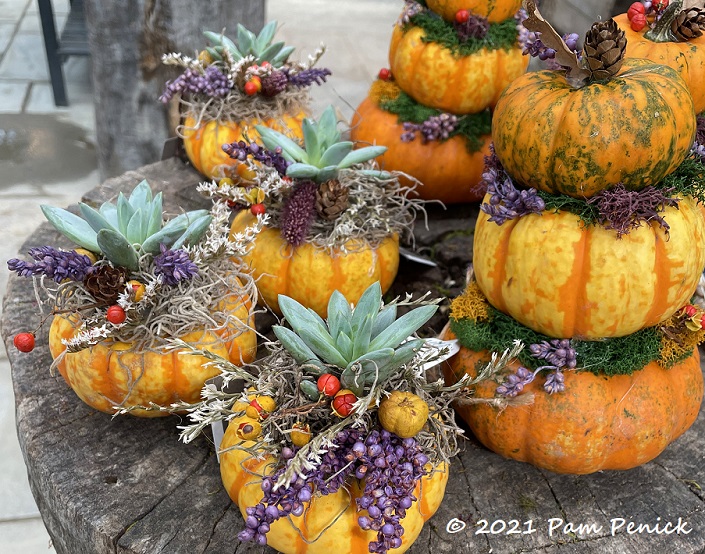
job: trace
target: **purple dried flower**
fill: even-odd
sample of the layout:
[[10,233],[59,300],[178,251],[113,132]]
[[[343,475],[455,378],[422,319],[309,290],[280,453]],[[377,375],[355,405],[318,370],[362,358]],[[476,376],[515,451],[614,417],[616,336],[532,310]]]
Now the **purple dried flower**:
[[154,258],[155,270],[155,274],[163,276],[163,280],[165,284],[172,286],[176,285],[179,281],[191,278],[198,274],[198,268],[194,262],[190,259],[187,252],[183,249],[171,250],[167,248],[163,243],[160,246],[161,253]]
[[576,366],[576,350],[572,347],[569,339],[554,339],[549,342],[545,341],[530,345],[529,349],[531,353],[535,358],[544,360],[551,366],[543,366],[540,370],[550,367],[557,369],[565,368],[573,370]]
[[565,390],[564,378],[564,374],[560,370],[556,370],[556,371],[549,374],[546,378],[546,380],[543,386],[544,390],[550,394],[562,392]]
[[164,103],[168,103],[174,95],[178,93],[187,94],[202,94],[214,98],[223,98],[228,95],[232,87],[232,83],[225,74],[220,71],[216,66],[210,65],[206,69],[204,74],[190,68],[186,69],[181,75],[174,80],[166,83],[165,89],[159,100]]
[[28,262],[15,258],[8,261],[8,267],[11,271],[15,271],[19,276],[45,275],[58,283],[66,279],[74,281],[82,281],[94,269],[91,260],[86,256],[73,251],[62,251],[49,246],[44,246],[30,249],[28,253],[37,263]]
[[252,141],[249,145],[245,141],[241,141],[222,145],[223,150],[231,158],[239,161],[244,162],[249,154],[255,160],[275,169],[281,176],[285,176],[287,168],[290,163],[281,155],[282,151],[282,147],[278,147],[273,151],[269,150]]
[[461,42],[466,42],[471,39],[483,39],[487,34],[490,27],[489,21],[484,17],[477,15],[470,15],[467,21],[460,23],[456,21],[453,25]]
[[305,181],[296,185],[283,207],[281,214],[280,224],[282,237],[290,244],[295,247],[299,246],[305,242],[306,238],[314,219],[316,212],[316,207],[315,209],[317,185],[311,181]]
[[424,7],[420,4],[414,0],[406,0],[406,1],[398,20],[397,21],[397,26],[402,26],[407,25],[411,23],[411,18],[416,15],[424,11]]
[[302,88],[310,86],[315,83],[320,85],[326,81],[327,77],[331,75],[331,71],[326,68],[312,68],[293,73],[287,68],[283,69],[286,75],[289,84],[298,88]]
[[605,229],[616,230],[618,238],[641,226],[643,222],[657,222],[664,230],[668,236],[670,227],[663,217],[659,215],[668,207],[677,207],[679,199],[668,196],[673,192],[673,188],[659,189],[652,186],[648,186],[638,191],[628,191],[623,184],[619,183],[613,187],[599,192],[587,200],[589,204],[596,204]]
[[404,132],[401,137],[402,142],[410,142],[414,140],[418,131],[422,136],[422,142],[425,144],[431,141],[443,141],[448,139],[456,128],[459,118],[455,115],[447,113],[442,113],[437,116],[432,116],[422,123],[418,124],[407,122],[403,123]]
[[523,366],[520,366],[515,373],[508,375],[504,382],[496,388],[496,393],[502,396],[509,397],[515,397],[521,392],[522,392],[525,386],[534,380],[536,373],[532,372]]

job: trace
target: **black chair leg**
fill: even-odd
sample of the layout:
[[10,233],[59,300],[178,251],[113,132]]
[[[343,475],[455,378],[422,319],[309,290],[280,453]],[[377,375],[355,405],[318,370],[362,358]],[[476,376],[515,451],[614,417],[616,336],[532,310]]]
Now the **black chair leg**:
[[61,57],[58,52],[59,46],[56,33],[53,10],[50,0],[38,0],[38,6],[43,33],[48,66],[53,90],[54,100],[56,106],[68,106]]

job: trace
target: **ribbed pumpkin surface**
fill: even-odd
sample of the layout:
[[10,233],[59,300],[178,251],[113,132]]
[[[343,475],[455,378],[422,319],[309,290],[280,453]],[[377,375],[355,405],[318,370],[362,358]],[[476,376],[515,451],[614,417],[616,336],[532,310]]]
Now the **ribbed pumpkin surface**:
[[358,107],[353,117],[351,125],[351,139],[363,143],[380,144],[388,147],[384,155],[377,159],[381,167],[389,171],[395,170],[405,172],[422,182],[423,186],[416,189],[419,197],[427,200],[436,199],[448,204],[479,201],[484,195],[486,187],[481,181],[484,167],[484,157],[489,155],[490,135],[482,136],[483,148],[476,152],[468,152],[465,138],[457,136],[443,142],[433,141],[423,144],[419,137],[409,143],[401,141],[403,126],[397,122],[397,116],[381,109],[367,97]]
[[436,42],[423,43],[424,31],[418,27],[413,27],[405,32],[396,25],[392,34],[389,57],[391,70],[398,85],[418,102],[427,106],[458,114],[475,113],[494,106],[505,87],[524,72],[528,64],[528,57],[522,55],[521,49],[517,47],[507,50],[501,48],[496,50],[483,49],[469,56],[458,56]]
[[582,226],[577,215],[567,212],[544,212],[510,220],[499,226],[483,212],[479,213],[474,236],[474,270],[479,287],[493,306],[534,330],[558,338],[582,337],[595,338],[623,336],[665,320],[690,299],[705,265],[705,218],[693,199],[685,198],[679,204],[679,209],[668,207],[662,215],[670,226],[670,237],[655,223],[645,224],[618,239],[615,231],[606,230],[602,225]]
[[300,113],[294,116],[286,114],[280,118],[261,120],[255,119],[244,122],[220,122],[214,119],[197,127],[194,117],[189,116],[184,119],[183,138],[184,149],[190,161],[195,168],[209,178],[214,179],[225,177],[237,178],[237,169],[241,164],[227,155],[222,149],[222,145],[243,140],[243,132],[246,131],[249,138],[256,141],[260,136],[253,126],[261,124],[279,131],[287,130],[297,137],[302,138],[301,124],[306,114]]
[[590,84],[580,89],[573,89],[567,83],[563,72],[553,71],[530,72],[516,79],[503,94],[493,115],[492,134],[497,155],[510,175],[525,185],[549,192],[579,197],[589,197],[606,188],[621,182],[629,189],[636,190],[659,182],[678,167],[688,154],[695,137],[695,119],[692,99],[685,83],[673,69],[644,60],[627,59],[618,77],[606,82]]
[[705,34],[699,37],[686,42],[671,42],[657,43],[645,38],[644,34],[649,28],[648,26],[638,32],[632,30],[626,14],[621,14],[613,18],[620,28],[624,31],[627,42],[626,56],[632,58],[641,58],[648,59],[656,63],[666,65],[676,70],[685,81],[692,95],[696,113],[702,112],[705,108]]
[[[361,530],[356,522],[361,514],[357,512],[355,499],[363,494],[357,480],[351,480],[348,491],[340,489],[337,493],[323,496],[315,496],[302,516],[279,520],[272,524],[267,536],[269,546],[285,554],[361,554],[369,552],[369,542],[376,539],[377,532]],[[238,506],[245,519],[247,506],[254,506],[264,497],[260,487],[261,476],[271,472],[271,458],[256,460],[243,450],[233,449],[222,454],[220,463],[222,480],[230,497]],[[405,531],[402,537],[403,545],[398,549],[393,550],[394,554],[405,552],[417,538],[425,522],[436,512],[443,498],[449,472],[444,469],[422,479],[414,494],[419,500],[410,508],[402,522]],[[221,451],[239,443],[245,447],[252,447],[254,443],[238,439],[235,432],[240,421],[246,418],[235,418],[228,427],[221,445]]]
[[462,9],[470,11],[473,14],[485,17],[491,22],[500,22],[512,16],[518,11],[522,4],[522,0],[427,0],[426,4],[432,10],[440,15],[448,21],[453,21],[457,12]]
[[[378,280],[383,293],[389,289],[397,273],[399,261],[398,236],[391,236],[383,241],[376,249],[367,248],[347,253],[340,251],[332,255],[325,250],[308,243],[295,248],[287,244],[278,228],[266,228],[257,235],[254,248],[242,258],[252,268],[259,292],[260,302],[265,303],[276,312],[280,313],[277,297],[281,294],[291,297],[325,318],[327,314],[327,305],[331,295],[335,290],[339,290],[349,302],[356,303],[366,288]],[[240,232],[256,220],[248,210],[243,210],[236,216],[231,228],[232,233]],[[349,246],[354,249],[352,241]]]
[[[78,352],[66,354],[57,367],[68,384],[83,401],[95,409],[107,413],[114,413],[113,406],[146,406],[151,402],[167,406],[176,401],[197,402],[206,380],[218,374],[217,368],[203,366],[208,360],[202,356],[180,355],[181,350],[166,352],[152,352],[130,351],[131,344],[106,341]],[[234,299],[223,309],[229,309],[239,321],[230,328],[216,333],[204,330],[192,332],[180,337],[184,341],[228,359],[237,364],[253,361],[256,355],[257,339],[254,329],[254,316],[250,315],[248,305],[237,305]],[[71,338],[80,326],[80,321],[75,317],[59,315],[53,319],[49,335],[49,348],[54,359],[66,349],[60,340]],[[134,410],[131,414],[144,417],[161,417],[169,414],[156,411]]]
[[[483,404],[455,406],[457,411],[483,445],[500,455],[559,473],[585,474],[603,470],[629,469],[652,460],[692,425],[698,414],[703,394],[703,379],[697,348],[691,357],[668,370],[653,362],[631,375],[597,376],[587,371],[565,371],[565,392],[549,395],[542,388],[544,378],[540,376],[524,388],[523,394],[534,394],[533,404],[500,410]],[[454,382],[464,374],[475,375],[476,363],[490,360],[489,352],[478,353],[463,348],[444,367],[447,382]],[[497,383],[485,380],[475,388],[477,398],[493,398]]]

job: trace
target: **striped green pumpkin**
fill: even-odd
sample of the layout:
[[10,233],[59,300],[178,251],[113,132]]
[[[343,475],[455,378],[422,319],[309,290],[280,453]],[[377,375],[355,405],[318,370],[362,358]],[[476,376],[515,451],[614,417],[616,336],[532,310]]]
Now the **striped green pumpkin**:
[[692,98],[683,79],[672,68],[639,59],[627,59],[618,76],[608,81],[595,82],[578,89],[572,88],[561,71],[543,71],[527,73],[515,80],[502,94],[494,111],[492,131],[497,155],[509,174],[523,184],[551,193],[566,194],[575,197],[589,197],[622,181],[628,189],[637,190],[660,181],[679,166],[688,154],[695,138],[696,122]]

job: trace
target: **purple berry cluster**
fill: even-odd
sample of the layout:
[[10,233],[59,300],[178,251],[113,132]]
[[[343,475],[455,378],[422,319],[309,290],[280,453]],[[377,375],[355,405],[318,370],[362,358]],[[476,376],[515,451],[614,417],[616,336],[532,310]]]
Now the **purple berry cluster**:
[[447,140],[456,129],[458,122],[458,116],[447,113],[442,113],[437,116],[430,116],[427,120],[420,124],[405,122],[403,125],[404,132],[401,137],[402,142],[411,142],[416,138],[416,134],[421,133],[422,141],[425,144],[431,141],[440,141]]
[[201,94],[215,98],[223,98],[227,96],[232,88],[232,84],[226,75],[221,72],[215,65],[208,66],[203,74],[194,69],[188,68],[178,77],[175,80],[167,82],[164,93],[159,98],[161,102],[168,103],[174,95],[178,93],[187,94]]
[[177,285],[179,281],[192,278],[198,274],[198,268],[194,262],[190,259],[188,254],[184,249],[170,250],[163,243],[160,246],[161,253],[154,258],[155,270],[155,275],[163,277],[163,282],[170,286]]
[[244,141],[240,141],[222,145],[223,151],[231,158],[243,162],[250,156],[255,160],[267,166],[272,167],[282,176],[285,176],[287,168],[290,163],[282,155],[282,148],[278,147],[273,151],[267,149],[254,142],[248,144]]
[[532,213],[541,213],[545,208],[545,203],[538,195],[535,189],[519,190],[515,187],[511,178],[507,175],[492,148],[492,154],[485,158],[485,170],[482,177],[487,186],[487,191],[490,196],[489,204],[484,202],[480,207],[482,211],[490,216],[488,220],[501,225],[508,220],[523,216]]
[[[523,50],[523,54],[538,58],[543,61],[555,58],[556,51],[548,47],[540,40],[541,32],[528,32],[524,38],[523,42],[524,46]],[[577,52],[579,37],[578,33],[571,33],[563,36],[563,40],[570,50]]]
[[20,276],[25,277],[37,275],[44,275],[58,283],[66,279],[81,282],[94,270],[91,260],[86,256],[73,251],[62,251],[49,246],[31,248],[28,253],[37,263],[28,262],[15,258],[7,262],[9,270],[15,272]]
[[238,534],[239,541],[253,541],[262,546],[267,544],[266,536],[273,522],[283,517],[302,515],[314,492],[326,495],[337,492],[349,477],[354,476],[358,479],[365,479],[365,488],[362,495],[356,500],[358,511],[366,511],[368,515],[360,515],[357,522],[362,529],[377,531],[377,539],[369,544],[369,552],[385,554],[389,549],[401,547],[404,530],[400,522],[417,499],[413,494],[416,484],[426,473],[425,467],[429,458],[423,454],[416,440],[412,438],[403,439],[387,431],[374,430],[365,437],[361,429],[341,430],[336,436],[331,447],[317,467],[298,477],[288,487],[275,489],[274,485],[286,470],[288,464],[295,455],[295,450],[287,447],[282,449],[281,458],[284,463],[274,472],[263,479],[261,486],[264,495],[261,503],[246,509],[245,529]]
[[509,374],[503,383],[496,388],[496,393],[505,397],[514,397],[521,393],[526,385],[533,381],[537,373],[531,371],[521,365],[515,373]]
[[554,339],[549,342],[544,340],[540,343],[530,345],[529,349],[531,353],[535,358],[546,361],[549,366],[558,369],[562,368],[575,369],[576,365],[576,351],[571,346],[570,339]]

